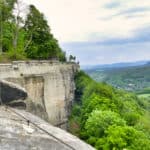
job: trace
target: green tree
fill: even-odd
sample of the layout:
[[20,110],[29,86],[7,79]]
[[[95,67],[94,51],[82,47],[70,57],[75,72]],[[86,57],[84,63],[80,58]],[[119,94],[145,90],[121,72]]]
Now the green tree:
[[14,5],[16,1],[17,0],[0,0],[0,52],[1,54],[4,48],[5,50],[5,46],[3,46],[3,41],[5,37],[4,38],[4,33],[3,29],[4,31],[4,25],[6,29],[8,27],[6,26],[5,26],[7,21],[7,24],[9,21],[10,23],[13,18],[14,17],[12,12],[14,7]]
[[150,140],[146,137],[144,133],[138,131],[132,127],[128,126],[123,126],[111,125],[105,132],[106,136],[103,138],[98,139],[96,143],[96,148],[101,150],[120,150],[124,149],[131,150],[149,150],[150,144]]
[[75,62],[76,58],[75,56],[70,55],[69,58],[70,63],[71,62]]
[[58,44],[58,42],[53,36],[50,32],[50,28],[43,14],[38,11],[33,5],[30,5],[29,10],[29,14],[27,15],[27,19],[26,19],[24,28],[26,32],[26,39],[25,52],[26,52],[28,57],[30,58],[37,59],[44,59],[55,58],[64,59],[65,57],[65,53],[63,52],[62,51]]
[[105,133],[105,132],[108,128],[109,126],[114,125],[124,126],[126,124],[124,120],[120,118],[120,117],[117,113],[110,111],[104,111],[98,110],[94,110],[91,114],[87,120],[86,125],[85,123],[85,128],[87,131],[88,135],[96,137],[103,137]]

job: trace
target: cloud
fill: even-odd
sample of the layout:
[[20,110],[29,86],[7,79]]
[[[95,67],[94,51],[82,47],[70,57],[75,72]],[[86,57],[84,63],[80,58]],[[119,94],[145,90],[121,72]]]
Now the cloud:
[[150,7],[138,7],[136,8],[131,8],[123,11],[119,13],[119,15],[124,14],[128,14],[139,13],[143,12],[150,11]]
[[[113,15],[108,17],[104,18],[104,20],[108,20],[118,16],[122,16],[129,17],[131,18],[132,16],[132,18],[141,16],[141,14],[145,13],[144,14],[148,12],[150,12],[150,7],[138,7],[136,8],[131,8],[124,10],[121,11],[116,13],[116,14]],[[143,16],[145,15],[142,15],[142,17]]]
[[[113,37],[107,38],[106,38],[98,40],[98,39],[93,41],[77,42],[70,42],[67,44],[73,45],[71,46],[75,46],[77,45],[81,47],[85,46],[84,45],[88,46],[103,45],[109,46],[112,45],[118,45],[122,44],[120,45],[131,44],[129,43],[133,44],[146,42],[150,42],[150,24],[149,26],[137,29],[133,31],[133,36],[127,37],[117,37],[111,38]],[[94,32],[92,35],[93,37],[94,35],[97,36]]]
[[[127,37],[132,35],[133,30],[144,26],[150,22],[149,18],[150,14],[148,10],[145,13],[144,9],[148,9],[150,6],[150,1],[144,0],[120,0],[118,3],[118,0],[104,0],[97,1],[85,0],[75,0],[77,1],[71,0],[42,0],[42,4],[40,0],[23,0],[28,3],[33,3],[43,12],[48,20],[52,31],[57,39],[61,42],[80,41],[95,40],[95,37],[91,38],[91,33],[96,33],[98,38],[117,37]],[[136,11],[136,15],[145,15],[142,17],[132,16]],[[110,18],[106,19],[103,18]]]
[[62,45],[66,50],[68,54],[71,54],[76,56],[79,61],[81,65],[90,65],[103,64],[107,64],[119,62],[131,62],[141,60],[150,60],[150,42],[145,42],[141,43],[132,43],[113,45],[102,45],[94,44],[89,46],[89,44],[87,43],[83,43],[85,44],[81,46],[77,44],[75,45],[76,44],[70,45],[72,44],[66,44]]
[[124,7],[126,8],[119,7],[121,8],[114,13],[105,17],[100,18],[100,20],[106,21],[109,20],[114,20],[114,18],[120,17],[124,17],[124,20],[126,20],[126,22],[130,22],[131,21],[127,19],[131,19],[135,18],[138,19],[140,17],[147,18],[150,14],[150,4],[149,6],[141,7],[142,6],[138,7],[128,7],[130,8],[126,7],[128,8]]
[[150,60],[150,26],[144,28],[138,29],[138,33],[136,29],[134,32],[135,33],[133,37],[125,38],[118,38],[106,39],[102,41],[81,42],[77,42],[61,43],[62,47],[67,50],[68,54],[72,54],[76,56],[77,56],[82,65],[90,64],[88,65],[95,64],[104,64],[118,62],[128,62],[142,60]]
[[109,9],[116,8],[120,6],[120,2],[112,2],[105,4],[104,7],[105,8]]

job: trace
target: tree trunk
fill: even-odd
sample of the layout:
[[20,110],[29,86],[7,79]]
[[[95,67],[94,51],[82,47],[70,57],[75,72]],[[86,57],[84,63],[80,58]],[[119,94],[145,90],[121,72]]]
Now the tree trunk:
[[1,55],[3,50],[2,49],[3,45],[2,47],[3,35],[3,31],[2,18],[2,10],[0,10],[0,53]]
[[20,5],[20,1],[18,0],[16,2],[17,8],[16,6],[17,11],[16,22],[16,26],[14,35],[13,44],[14,50],[14,54],[16,57],[16,52],[18,44],[19,28],[20,20],[20,12],[21,14]]
[[24,51],[26,51],[26,50],[32,41],[32,32],[30,38],[28,42],[26,42],[26,44],[24,48]]
[[16,27],[14,35],[13,45],[15,53],[16,55],[16,53],[18,42],[19,28],[19,22],[17,21]]

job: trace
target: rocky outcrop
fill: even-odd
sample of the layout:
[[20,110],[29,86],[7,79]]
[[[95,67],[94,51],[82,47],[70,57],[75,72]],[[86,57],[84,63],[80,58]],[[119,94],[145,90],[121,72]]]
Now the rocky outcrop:
[[0,149],[3,150],[94,150],[94,148],[83,142],[76,137],[58,128],[54,127],[41,119],[23,110],[18,110],[7,107],[8,108],[2,107],[0,107]]
[[[74,89],[75,91],[74,76],[77,71],[78,71],[79,67],[77,64],[73,63],[65,63],[46,61],[31,61],[25,62],[21,61],[19,62],[14,62],[11,64],[1,64],[0,67],[0,80],[4,80],[10,82],[8,83],[13,83],[19,87],[22,87],[26,91],[28,96],[26,100],[25,99],[26,109],[29,111],[39,116],[48,121],[54,125],[60,125],[60,127],[65,128],[66,128],[68,118],[74,98]],[[17,103],[13,103],[12,107],[13,106],[18,104]],[[11,100],[16,100],[19,98],[14,98]]]
[[24,108],[25,110],[26,106],[25,99],[27,98],[27,94],[26,90],[19,86],[13,83],[7,81],[1,80],[0,81],[0,103],[3,104],[19,108]]

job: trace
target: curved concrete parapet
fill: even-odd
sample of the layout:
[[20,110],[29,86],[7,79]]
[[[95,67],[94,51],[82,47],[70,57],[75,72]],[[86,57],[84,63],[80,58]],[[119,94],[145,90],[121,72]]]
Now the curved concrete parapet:
[[35,116],[23,110],[19,110],[7,107],[0,107],[0,149],[10,150],[63,150],[95,150],[92,147],[80,140],[76,137],[64,131],[49,124],[38,117]]

